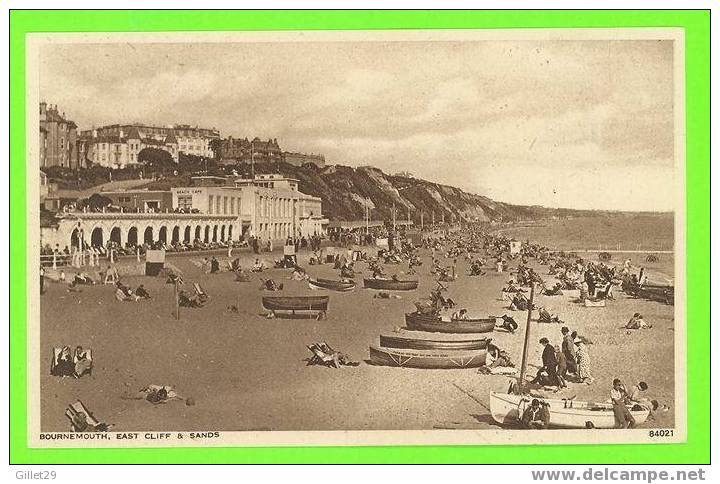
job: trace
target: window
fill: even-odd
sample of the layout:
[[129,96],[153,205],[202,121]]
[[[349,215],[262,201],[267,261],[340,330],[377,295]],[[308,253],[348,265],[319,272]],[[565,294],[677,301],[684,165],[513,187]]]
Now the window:
[[213,195],[209,195],[208,198],[208,213],[211,214],[213,213]]
[[228,197],[223,197],[223,214],[227,214],[228,202]]
[[191,194],[186,196],[178,196],[178,208],[180,209],[191,210],[192,208],[192,198]]
[[235,213],[235,197],[232,197],[230,200],[230,213],[233,214]]

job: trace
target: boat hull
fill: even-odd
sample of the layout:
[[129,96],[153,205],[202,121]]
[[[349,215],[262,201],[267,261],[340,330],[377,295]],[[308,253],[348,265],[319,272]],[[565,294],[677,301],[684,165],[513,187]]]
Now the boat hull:
[[353,291],[356,287],[356,283],[353,281],[339,281],[323,279],[309,279],[308,283],[311,289],[322,289],[335,291],[340,292],[348,292]]
[[[593,428],[610,429],[615,428],[615,420],[612,405],[604,403],[597,403],[537,398],[549,404],[550,417],[549,428],[586,429],[591,423]],[[493,419],[503,425],[518,426],[523,412],[533,397],[506,393],[490,392],[490,408]],[[630,411],[638,425],[645,422],[649,414],[649,410],[634,411]]]
[[495,325],[495,318],[468,319],[466,320],[453,320],[445,321],[435,316],[416,313],[406,313],[405,317],[406,325],[409,329],[431,332],[450,333],[482,333],[493,332]]
[[392,348],[376,347],[370,346],[370,360],[372,364],[386,366],[431,369],[453,369],[479,367],[485,364],[486,350],[465,351],[449,350],[412,350]]
[[292,311],[326,311],[329,303],[329,296],[310,296],[288,297],[281,297],[266,296],[262,298],[263,307],[269,310]]
[[364,287],[369,289],[402,291],[415,290],[418,286],[418,281],[410,280],[405,281],[388,279],[363,279]]
[[484,338],[478,339],[454,340],[441,340],[412,338],[394,335],[380,335],[380,346],[387,348],[412,349],[429,350],[483,350],[487,348],[488,340]]

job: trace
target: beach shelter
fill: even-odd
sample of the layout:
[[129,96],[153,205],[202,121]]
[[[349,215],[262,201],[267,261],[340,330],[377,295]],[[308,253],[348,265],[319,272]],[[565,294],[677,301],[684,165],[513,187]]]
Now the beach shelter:
[[148,250],[146,253],[145,276],[158,276],[160,272],[164,267],[165,259],[165,250]]

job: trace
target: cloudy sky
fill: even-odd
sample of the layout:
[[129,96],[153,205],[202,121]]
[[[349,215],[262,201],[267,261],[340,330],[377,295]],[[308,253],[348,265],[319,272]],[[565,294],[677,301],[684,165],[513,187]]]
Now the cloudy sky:
[[560,207],[641,210],[667,210],[673,207],[673,53],[671,41],[534,41],[343,42],[192,44],[64,44],[43,46],[40,56],[40,97],[66,113],[82,128],[124,122],[196,124],[220,129],[223,136],[277,138],[283,150],[323,153],[330,164],[374,165],[390,173],[407,170],[422,178],[456,186],[502,201]]

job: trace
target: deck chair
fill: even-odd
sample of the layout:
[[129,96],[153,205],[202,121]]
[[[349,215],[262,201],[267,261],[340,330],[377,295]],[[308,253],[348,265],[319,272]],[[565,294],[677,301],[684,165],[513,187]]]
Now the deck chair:
[[195,282],[194,281],[193,285],[196,294],[199,298],[201,302],[206,302],[210,298],[209,296],[204,290],[199,283]]
[[317,343],[306,347],[313,353],[312,357],[308,359],[308,366],[313,365],[332,366],[330,367],[340,368],[340,363],[338,357],[337,352],[328,353],[321,348],[320,344]]
[[50,368],[50,374],[54,376],[56,376],[56,367],[60,356],[62,352],[62,348],[60,347],[54,347],[53,349],[53,353]]
[[103,285],[109,284],[114,284],[119,280],[119,276],[118,272],[116,268],[111,268],[105,273]]
[[89,432],[108,431],[110,427],[105,423],[97,420],[94,416],[80,400],[78,400],[74,403],[69,405],[65,413],[70,421],[71,429],[74,432]]

